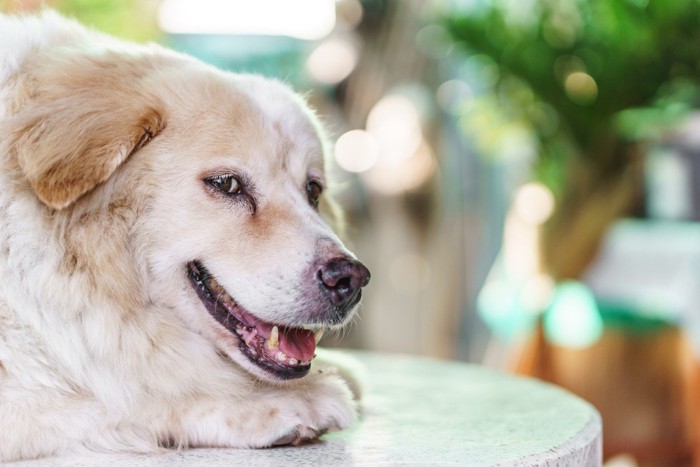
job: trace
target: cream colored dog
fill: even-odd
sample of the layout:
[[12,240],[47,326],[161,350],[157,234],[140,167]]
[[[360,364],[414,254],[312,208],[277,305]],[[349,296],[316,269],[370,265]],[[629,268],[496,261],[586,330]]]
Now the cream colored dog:
[[313,363],[316,341],[324,328],[341,326],[352,316],[370,272],[347,251],[319,214],[329,208],[324,195],[324,141],[317,121],[301,99],[282,84],[258,77],[226,73],[157,46],[135,46],[88,30],[49,11],[35,17],[0,16],[0,454],[0,462],[86,450],[150,452],[163,447],[261,447],[300,442],[349,425],[355,419],[356,405],[344,380],[331,368]]

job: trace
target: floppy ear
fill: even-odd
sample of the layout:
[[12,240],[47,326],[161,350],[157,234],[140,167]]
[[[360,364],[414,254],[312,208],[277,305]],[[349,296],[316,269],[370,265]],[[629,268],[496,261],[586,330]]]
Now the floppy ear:
[[65,208],[110,177],[117,167],[164,128],[164,120],[161,102],[150,93],[144,83],[148,67],[145,57],[116,54],[89,55],[74,53],[68,56],[30,60],[24,68],[27,72],[26,86],[29,97],[26,102],[20,103],[18,112],[9,120],[10,147],[22,172],[40,200],[50,207],[57,209]]

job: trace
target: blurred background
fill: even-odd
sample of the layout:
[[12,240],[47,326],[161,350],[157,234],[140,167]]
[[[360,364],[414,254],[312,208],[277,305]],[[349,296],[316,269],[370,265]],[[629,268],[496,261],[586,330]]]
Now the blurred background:
[[698,441],[700,328],[700,184],[700,0],[111,0],[0,0],[1,12],[33,11],[45,4],[110,34],[141,42],[156,41],[228,70],[260,73],[284,80],[304,94],[322,117],[335,143],[330,165],[348,221],[347,242],[374,273],[359,318],[341,335],[326,337],[326,345],[458,359],[544,379],[565,387],[594,403],[603,414],[606,456],[610,465],[691,465]]

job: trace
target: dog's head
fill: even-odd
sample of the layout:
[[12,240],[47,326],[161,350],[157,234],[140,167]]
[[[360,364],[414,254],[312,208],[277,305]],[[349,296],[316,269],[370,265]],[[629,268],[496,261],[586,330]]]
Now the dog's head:
[[[79,229],[78,223],[93,222],[104,237],[89,240],[96,256],[104,246],[114,257],[108,268],[129,267],[110,280],[131,275],[123,284],[108,286],[127,303],[149,302],[157,313],[172,313],[192,331],[202,335],[246,370],[265,379],[280,380],[302,377],[308,372],[318,338],[325,328],[341,326],[351,318],[371,274],[344,246],[323,218],[330,209],[324,165],[325,144],[318,122],[301,99],[280,83],[258,77],[224,73],[195,61],[157,48],[123,52],[95,51],[95,47],[88,53],[68,48],[58,57],[36,57],[26,65],[25,101],[18,101],[12,121],[11,146],[18,167],[36,197],[57,215],[70,219],[65,230]],[[107,267],[88,258],[83,261],[88,269]],[[108,215],[122,206],[122,215]]]

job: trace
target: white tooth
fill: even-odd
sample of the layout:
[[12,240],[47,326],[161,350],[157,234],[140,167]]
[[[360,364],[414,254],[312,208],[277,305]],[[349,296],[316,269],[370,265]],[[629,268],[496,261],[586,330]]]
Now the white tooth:
[[325,331],[325,329],[324,328],[321,328],[314,332],[315,343],[316,341],[317,345],[323,336]]
[[289,364],[293,366],[295,366],[299,363],[298,362],[295,358],[290,358],[289,360]]
[[265,344],[266,348],[270,350],[273,350],[279,347],[279,331],[277,326],[273,326],[270,335],[266,341]]
[[282,352],[278,352],[275,357],[278,361],[282,362],[286,361],[287,357],[287,355]]

